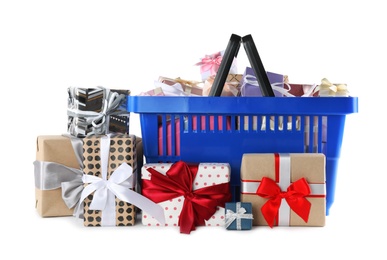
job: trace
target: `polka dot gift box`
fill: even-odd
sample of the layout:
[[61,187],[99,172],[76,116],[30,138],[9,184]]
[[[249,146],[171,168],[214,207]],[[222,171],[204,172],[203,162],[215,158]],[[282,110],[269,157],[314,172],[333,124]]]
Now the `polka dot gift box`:
[[[193,164],[179,161],[174,163],[154,163],[144,164],[141,174],[142,182],[142,194],[160,205],[164,209],[165,226],[173,226],[180,227],[180,232],[188,234],[199,226],[225,226],[225,203],[231,201],[231,196],[229,184],[230,178],[230,165],[227,163],[203,163]],[[142,211],[142,221],[143,225],[152,226],[158,226],[163,225],[145,211]]]
[[120,134],[108,135],[85,137],[83,140],[83,150],[84,166],[82,179],[84,186],[80,198],[83,207],[84,223],[85,226],[134,226],[136,219],[136,209],[146,210],[163,224],[165,222],[162,208],[139,193],[134,189],[137,176],[137,165],[136,138],[134,135]]

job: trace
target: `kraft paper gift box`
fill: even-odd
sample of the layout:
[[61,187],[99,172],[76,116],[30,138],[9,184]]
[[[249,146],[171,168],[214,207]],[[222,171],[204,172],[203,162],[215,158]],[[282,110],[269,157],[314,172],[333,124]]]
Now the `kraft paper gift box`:
[[90,135],[99,135],[111,133],[129,133],[129,127],[130,113],[126,111],[127,97],[131,92],[130,90],[116,89],[112,89],[101,87],[90,88],[74,87],[70,87],[68,90],[68,104],[67,113],[68,117],[67,132],[73,136],[81,138]]
[[[74,211],[79,203],[79,195],[83,188],[83,185],[81,180],[83,172],[83,155],[82,153],[83,139],[74,137],[69,135],[42,135],[37,137],[37,141],[36,160],[34,161],[35,195],[36,201],[35,205],[38,213],[43,217],[61,217],[74,215]],[[143,149],[141,137],[136,137],[136,142],[137,164],[140,169],[143,164]],[[139,178],[137,177],[137,188],[139,191]]]
[[62,190],[61,186],[62,182],[72,181],[81,178],[82,172],[82,143],[81,139],[68,137],[63,135],[42,135],[37,137],[36,161],[34,163],[36,209],[41,217],[51,217],[68,216],[73,215],[75,203],[67,205],[62,195]]
[[[164,210],[165,222],[165,226],[180,226],[180,232],[188,234],[195,229],[196,226],[224,226],[225,222],[225,213],[224,209],[225,203],[231,201],[231,195],[229,186],[230,176],[230,165],[227,163],[188,163],[181,161],[173,163],[152,163],[144,164],[142,171],[142,194],[160,205]],[[145,211],[143,211],[142,218],[143,225],[152,226],[160,226],[160,223]]]
[[190,80],[186,80],[179,77],[174,79],[160,76],[158,80],[159,81],[168,85],[172,86],[177,83],[181,84],[183,90],[187,95],[194,96],[202,96],[203,89],[202,84],[202,82],[194,81]]
[[[240,94],[240,88],[243,74],[228,74],[227,78],[220,96],[232,96],[230,97],[239,96]],[[203,96],[208,96],[211,90],[213,83],[215,79],[215,76],[210,76],[205,82],[203,88]]]
[[251,230],[252,228],[252,222],[253,218],[252,209],[252,205],[251,203],[241,202],[228,202],[225,206],[226,213],[225,218],[225,225],[227,230]]
[[324,226],[326,213],[325,170],[325,155],[321,153],[292,153],[288,154],[266,153],[252,153],[243,155],[241,163],[241,202],[248,202],[252,203],[254,220],[252,221],[254,226],[313,226]]
[[[241,95],[242,96],[257,97],[261,97],[262,95],[259,85],[254,72],[252,68],[247,66],[243,75],[240,89]],[[275,96],[278,97],[283,96],[282,92],[277,91],[277,89],[281,89],[281,91],[284,87],[284,83],[286,80],[286,76],[276,73],[270,72],[266,72],[269,80],[270,84],[275,84],[276,88],[272,86]]]

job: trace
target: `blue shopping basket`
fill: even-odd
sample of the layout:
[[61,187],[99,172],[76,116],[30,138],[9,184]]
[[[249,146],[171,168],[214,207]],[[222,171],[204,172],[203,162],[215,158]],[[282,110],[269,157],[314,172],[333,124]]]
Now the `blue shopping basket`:
[[242,155],[246,153],[324,153],[326,157],[326,215],[329,215],[329,210],[334,201],[337,171],[344,131],[346,115],[358,112],[358,97],[352,97],[216,97],[128,96],[127,112],[139,113],[144,154],[146,163],[169,162],[175,162],[181,160],[188,162],[228,162],[231,167],[231,177],[230,182],[234,201],[238,201],[240,193],[240,170]]

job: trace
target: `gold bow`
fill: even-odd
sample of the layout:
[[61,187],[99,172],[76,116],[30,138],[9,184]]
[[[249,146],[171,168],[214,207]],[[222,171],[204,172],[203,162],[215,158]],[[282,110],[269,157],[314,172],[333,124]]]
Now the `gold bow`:
[[321,81],[321,83],[319,86],[319,96],[348,96],[349,94],[347,87],[347,84],[333,84],[325,78],[324,77]]
[[185,80],[180,78],[180,77],[176,78],[175,77],[174,81],[183,85],[190,86],[188,87],[193,87],[197,86],[203,82],[195,81]]

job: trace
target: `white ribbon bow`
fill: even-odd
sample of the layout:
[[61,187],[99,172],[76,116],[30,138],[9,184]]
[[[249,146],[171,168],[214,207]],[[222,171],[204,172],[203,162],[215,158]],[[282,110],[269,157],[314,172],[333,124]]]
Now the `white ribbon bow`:
[[246,209],[242,207],[240,207],[240,203],[238,202],[236,205],[236,212],[233,211],[229,209],[226,210],[226,220],[225,224],[226,228],[232,223],[235,221],[237,221],[237,230],[241,230],[241,219],[253,219],[253,215],[249,213],[250,214],[244,214],[246,213]]
[[[161,223],[164,224],[165,220],[164,212],[162,207],[145,197],[132,190],[133,186],[133,168],[126,163],[122,163],[110,176],[107,180],[108,159],[110,144],[110,136],[107,135],[100,138],[101,148],[100,152],[101,156],[101,172],[102,178],[96,176],[84,174],[82,178],[83,182],[88,185],[83,189],[80,200],[81,202],[85,200],[90,194],[94,192],[93,198],[88,209],[102,211],[101,224],[103,226],[114,226],[116,221],[115,212],[115,197],[121,200],[134,205],[150,214]],[[82,203],[79,203],[79,208],[76,214],[80,214],[81,210],[80,206]]]

